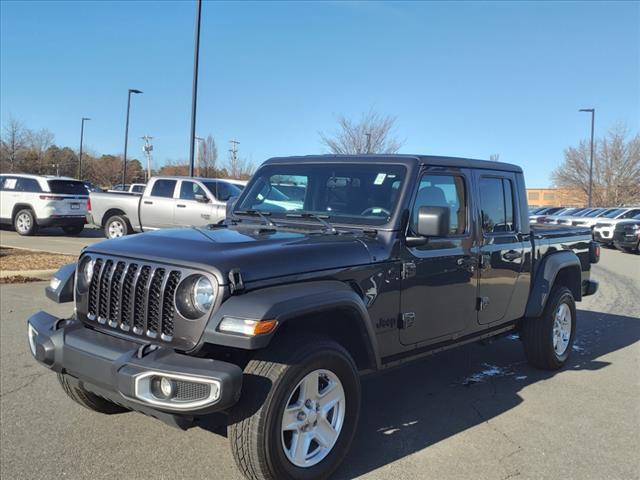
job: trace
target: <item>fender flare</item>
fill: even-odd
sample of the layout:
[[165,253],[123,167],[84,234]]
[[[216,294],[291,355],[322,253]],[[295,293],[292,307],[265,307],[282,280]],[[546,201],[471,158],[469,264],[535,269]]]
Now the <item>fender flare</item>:
[[[289,322],[295,322],[297,318],[311,313],[315,314],[338,309],[348,310],[357,318],[358,328],[365,343],[370,365],[380,368],[380,360],[375,332],[367,310],[363,301],[354,290],[342,282],[333,280],[325,280],[264,288],[228,298],[212,316],[205,327],[199,346],[207,343],[249,350],[265,348],[283,325]],[[232,317],[259,320],[275,319],[279,323],[275,331],[269,334],[256,337],[249,337],[219,332],[218,326],[224,317]]]
[[537,317],[542,314],[552,288],[557,276],[560,271],[567,268],[572,269],[574,275],[576,275],[578,284],[574,286],[569,285],[574,294],[575,300],[580,302],[581,298],[581,274],[582,270],[580,261],[576,254],[572,251],[562,251],[550,254],[542,259],[535,271],[534,282],[531,289],[525,312],[525,317]]
[[12,209],[11,220],[12,224],[15,220],[15,217],[19,211],[24,210],[31,210],[33,213],[33,215],[37,222],[37,218],[34,207],[31,204],[23,202],[19,202],[14,205]]

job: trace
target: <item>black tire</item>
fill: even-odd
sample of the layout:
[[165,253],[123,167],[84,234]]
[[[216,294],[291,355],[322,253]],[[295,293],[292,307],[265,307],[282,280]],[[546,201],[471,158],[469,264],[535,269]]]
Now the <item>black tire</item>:
[[[132,229],[128,220],[125,216],[119,215],[114,215],[109,218],[105,224],[104,229],[104,233],[105,237],[109,239],[114,238],[118,238],[122,236],[125,236],[131,233]],[[123,234],[113,236],[114,231],[121,231]]]
[[66,234],[71,235],[77,235],[81,233],[84,229],[84,225],[79,225],[75,226],[66,226],[62,227],[62,229]]
[[66,394],[77,403],[86,408],[93,411],[105,414],[114,414],[126,412],[129,410],[110,401],[96,395],[81,388],[71,385],[68,381],[65,375],[58,373],[58,380]]
[[[347,453],[354,436],[360,411],[360,383],[356,366],[347,351],[334,341],[322,338],[291,337],[287,341],[271,346],[251,360],[245,369],[241,399],[231,412],[228,435],[234,460],[245,477],[252,480],[325,479],[340,465]],[[301,380],[308,374],[319,369],[328,370],[339,378],[344,390],[346,405],[344,422],[336,441],[327,456],[316,465],[304,468],[296,466],[287,458],[284,450],[281,430],[282,418],[286,404]]]
[[37,232],[37,225],[35,216],[34,212],[30,209],[23,209],[18,211],[14,217],[14,228],[16,232],[20,235],[25,236],[31,236]]
[[[558,370],[566,363],[572,350],[576,331],[576,314],[575,301],[572,293],[566,286],[554,286],[541,316],[536,318],[524,318],[521,338],[522,337],[525,354],[529,364],[537,368],[548,370]],[[566,304],[571,315],[571,327],[569,341],[563,353],[559,355],[554,348],[554,325],[556,313],[562,304]]]

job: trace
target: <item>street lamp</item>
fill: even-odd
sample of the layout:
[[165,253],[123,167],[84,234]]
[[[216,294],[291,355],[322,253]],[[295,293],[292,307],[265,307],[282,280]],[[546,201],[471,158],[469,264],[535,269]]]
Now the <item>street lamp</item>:
[[131,94],[142,94],[143,92],[139,90],[135,89],[128,89],[128,98],[126,120],[125,135],[125,139],[123,159],[123,169],[122,184],[125,185],[126,183],[126,171],[127,153],[128,139],[129,121],[131,98]]
[[81,134],[80,143],[79,154],[78,175],[78,179],[82,181],[82,162],[83,142],[83,137],[84,125],[85,121],[91,120],[92,119],[86,117],[82,117],[81,122]]
[[594,130],[595,108],[589,109],[580,109],[579,112],[587,112],[591,113],[591,130],[590,153],[590,163],[589,178],[588,201],[588,207],[591,207],[592,203],[592,195],[593,173],[593,166],[594,144]]
[[195,141],[197,97],[198,81],[199,50],[200,40],[200,36],[201,10],[202,4],[201,0],[196,0],[196,8],[194,58],[193,78],[192,91],[192,110],[191,121],[190,144],[190,151],[189,174],[190,178],[194,176],[194,153]]

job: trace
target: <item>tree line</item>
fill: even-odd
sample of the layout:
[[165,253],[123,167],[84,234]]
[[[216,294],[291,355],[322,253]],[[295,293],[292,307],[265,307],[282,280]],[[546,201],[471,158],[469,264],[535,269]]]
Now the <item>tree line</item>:
[[[78,178],[80,170],[79,154],[75,149],[56,145],[54,133],[46,129],[33,130],[26,127],[18,119],[10,118],[3,127],[0,139],[0,173],[25,173],[43,175],[58,175]],[[205,139],[198,140],[194,175],[205,177],[247,179],[252,175],[252,166],[246,159],[233,155],[223,164],[219,165],[216,142],[211,134]],[[107,154],[99,154],[89,151],[82,151],[82,178],[102,187],[109,187],[122,182],[123,160],[121,155]],[[189,175],[189,163],[185,160],[172,160],[159,168],[150,170],[152,175]],[[127,183],[145,183],[147,173],[142,161],[136,158],[127,158]]]

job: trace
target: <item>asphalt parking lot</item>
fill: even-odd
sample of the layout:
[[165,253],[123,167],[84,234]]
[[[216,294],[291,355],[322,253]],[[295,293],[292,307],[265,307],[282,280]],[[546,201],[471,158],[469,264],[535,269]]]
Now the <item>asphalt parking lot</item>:
[[55,228],[43,229],[33,236],[20,236],[11,228],[3,225],[0,229],[0,245],[7,247],[13,247],[47,251],[64,254],[77,255],[84,246],[100,241],[105,239],[102,230],[92,226],[85,226],[85,229],[78,236],[68,236],[60,228]]
[[[603,249],[601,263],[593,267],[593,277],[600,281],[600,292],[579,304],[578,334],[571,361],[564,370],[553,373],[536,371],[526,364],[518,338],[510,337],[485,345],[469,345],[363,381],[363,410],[356,440],[346,461],[334,478],[401,479],[640,479],[640,256]],[[70,315],[73,306],[52,304],[43,295],[44,283],[0,286],[0,476],[5,479],[95,478],[142,478],[239,479],[222,429],[204,425],[183,432],[136,413],[102,416],[81,408],[65,396],[52,373],[35,364],[27,348],[25,318],[41,308],[59,315]],[[2,231],[0,238],[3,245],[11,232]],[[97,236],[71,240],[89,243]],[[43,237],[48,244],[59,237],[49,236]]]

